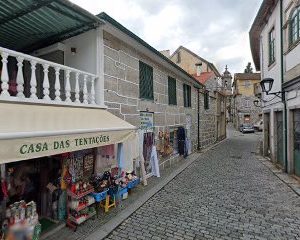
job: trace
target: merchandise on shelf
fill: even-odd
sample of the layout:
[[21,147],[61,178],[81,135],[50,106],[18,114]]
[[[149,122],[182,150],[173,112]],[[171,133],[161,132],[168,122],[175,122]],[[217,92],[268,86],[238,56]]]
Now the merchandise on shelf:
[[3,223],[2,225],[2,229],[6,235],[13,237],[18,236],[22,236],[23,238],[21,239],[30,239],[34,236],[35,226],[40,225],[38,220],[38,216],[36,207],[36,203],[32,201],[26,204],[25,201],[21,200],[23,201],[12,203],[6,210],[5,215],[6,213],[6,218]]

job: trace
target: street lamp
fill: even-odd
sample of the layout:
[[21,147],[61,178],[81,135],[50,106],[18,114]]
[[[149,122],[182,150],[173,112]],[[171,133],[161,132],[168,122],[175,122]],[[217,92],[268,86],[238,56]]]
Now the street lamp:
[[262,92],[264,92],[268,95],[272,88],[274,81],[274,79],[270,78],[264,78],[260,83],[262,90]]
[[257,107],[261,107],[260,102],[260,101],[256,99],[256,100],[253,101],[254,106]]
[[263,78],[265,79],[261,80],[260,84],[262,89],[262,92],[265,92],[267,96],[268,95],[276,95],[278,97],[282,98],[281,94],[283,93],[282,91],[274,92],[270,93],[271,90],[274,82],[274,79],[270,78]]

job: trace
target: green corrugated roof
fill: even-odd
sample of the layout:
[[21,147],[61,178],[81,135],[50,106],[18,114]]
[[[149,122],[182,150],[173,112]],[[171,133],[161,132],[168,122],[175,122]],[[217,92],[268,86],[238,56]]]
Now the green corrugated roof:
[[0,46],[24,52],[29,52],[76,35],[89,30],[98,26],[101,22],[97,17],[66,0],[7,0],[1,1],[0,8]]

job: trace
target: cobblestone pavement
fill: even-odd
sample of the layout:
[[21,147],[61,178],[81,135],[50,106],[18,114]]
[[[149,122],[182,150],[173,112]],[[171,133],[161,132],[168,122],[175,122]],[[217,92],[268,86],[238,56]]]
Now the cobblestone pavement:
[[163,188],[108,236],[107,239],[219,239],[300,239],[300,198],[284,183],[280,180],[256,158],[255,152],[258,140],[258,136],[254,134],[245,135],[237,134],[211,150],[205,153],[195,162]]

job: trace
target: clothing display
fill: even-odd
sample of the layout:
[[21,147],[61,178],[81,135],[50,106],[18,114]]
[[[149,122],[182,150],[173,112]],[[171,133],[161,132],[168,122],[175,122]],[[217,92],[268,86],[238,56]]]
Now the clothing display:
[[117,149],[115,146],[116,145],[109,145],[109,147],[108,148],[104,146],[105,147],[98,147],[96,150],[95,173],[99,173],[104,171],[102,170],[106,170],[111,168],[117,166],[117,158],[116,160],[117,152],[116,153]]
[[152,148],[154,141],[154,133],[152,132],[147,132],[149,133],[144,133],[143,146],[143,155],[145,163],[145,166],[146,174],[148,174],[152,173],[152,168],[150,160],[152,149]]
[[177,135],[178,147],[178,151],[180,155],[185,155],[185,148],[186,150],[185,142],[186,138],[185,129],[182,127],[178,127]]
[[159,161],[158,159],[156,146],[153,145],[152,148],[150,160],[152,168],[152,174],[157,177],[160,177],[159,165]]
[[131,172],[134,170],[134,166],[133,164],[139,157],[139,147],[137,142],[138,140],[137,136],[135,136],[135,137],[124,142],[123,144],[124,150],[123,148],[124,153],[123,160],[124,164],[123,165],[123,169],[127,172]]

